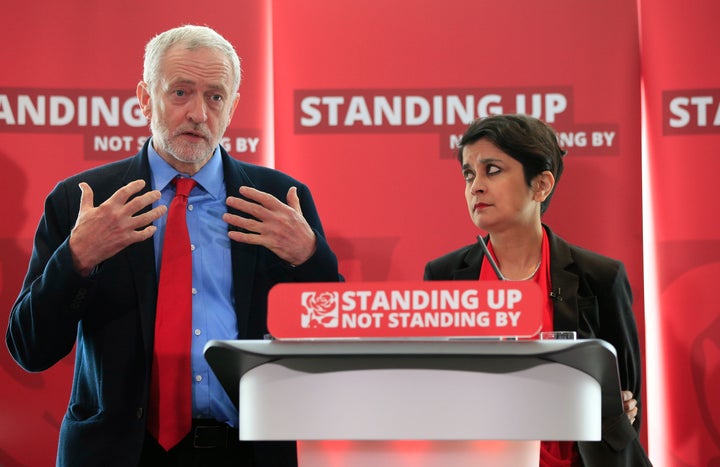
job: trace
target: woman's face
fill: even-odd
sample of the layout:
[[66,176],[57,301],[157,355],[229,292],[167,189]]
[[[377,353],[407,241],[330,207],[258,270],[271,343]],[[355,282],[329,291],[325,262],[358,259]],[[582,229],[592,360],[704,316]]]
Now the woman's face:
[[472,221],[477,227],[490,233],[537,223],[540,218],[540,203],[545,197],[540,191],[532,189],[541,174],[528,186],[525,180],[522,164],[485,139],[481,139],[464,147],[462,154],[462,173],[466,183],[465,188],[466,199]]

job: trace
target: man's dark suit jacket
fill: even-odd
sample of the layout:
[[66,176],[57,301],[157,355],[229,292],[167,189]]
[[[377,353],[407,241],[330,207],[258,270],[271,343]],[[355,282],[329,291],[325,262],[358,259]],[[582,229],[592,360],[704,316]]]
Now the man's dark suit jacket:
[[[29,269],[20,294],[12,310],[5,340],[11,353],[22,367],[30,371],[45,370],[67,355],[76,343],[74,375],[68,409],[61,425],[58,449],[58,466],[137,466],[145,434],[158,281],[152,238],[132,245],[98,266],[90,278],[81,277],[74,269],[68,244],[69,235],[78,215],[80,196],[79,181],[87,182],[94,191],[94,202],[97,207],[122,186],[136,179],[145,179],[147,192],[151,186],[151,178],[146,146],[134,157],[89,170],[60,182],[49,195],[36,234]],[[306,186],[280,172],[233,159],[221,148],[227,195],[238,196],[239,187],[245,185],[267,192],[284,201],[290,186],[297,186],[303,214],[317,235],[317,250],[305,264],[293,267],[263,247],[231,242],[234,299],[240,339],[261,339],[266,332],[267,293],[273,285],[283,282],[338,281],[337,258],[327,244],[321,223],[309,190]]]
[[[632,294],[623,263],[570,244],[554,234],[545,226],[549,241],[554,314],[554,326],[556,330],[574,330],[581,339],[602,339],[613,345],[617,352],[622,390],[631,390],[636,399],[640,401],[641,379],[640,354],[635,321],[632,309]],[[603,420],[602,441],[577,443],[585,467],[627,466],[632,467],[651,465],[638,438],[641,414],[639,409],[634,428],[625,415]],[[478,280],[484,254],[480,243],[475,243],[449,253],[426,264],[424,276],[425,280]]]

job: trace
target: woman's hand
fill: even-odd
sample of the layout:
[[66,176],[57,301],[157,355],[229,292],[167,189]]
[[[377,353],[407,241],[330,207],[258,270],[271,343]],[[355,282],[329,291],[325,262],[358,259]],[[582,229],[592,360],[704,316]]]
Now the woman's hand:
[[627,415],[629,420],[631,424],[634,424],[636,417],[638,413],[637,401],[633,397],[633,393],[630,391],[622,391],[623,406],[625,414]]

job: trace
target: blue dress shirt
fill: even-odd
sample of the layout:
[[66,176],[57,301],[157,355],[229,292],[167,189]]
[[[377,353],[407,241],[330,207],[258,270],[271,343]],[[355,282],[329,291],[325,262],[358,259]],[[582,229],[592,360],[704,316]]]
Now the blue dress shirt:
[[[191,378],[193,403],[192,412],[194,418],[210,418],[237,427],[238,413],[202,354],[204,347],[210,339],[238,339],[237,319],[234,308],[230,240],[228,236],[228,226],[221,218],[226,211],[226,192],[220,151],[217,147],[212,157],[201,170],[192,177],[197,183],[189,195],[187,217],[188,229],[193,253],[192,262],[192,334],[191,359],[192,375],[187,376]],[[161,190],[161,199],[153,206],[169,205],[176,192],[170,182],[180,174],[158,155],[151,144],[148,149],[149,161],[152,177],[152,189]],[[153,237],[155,252],[156,269],[159,274],[162,246],[167,218],[164,216],[154,222],[157,230]]]

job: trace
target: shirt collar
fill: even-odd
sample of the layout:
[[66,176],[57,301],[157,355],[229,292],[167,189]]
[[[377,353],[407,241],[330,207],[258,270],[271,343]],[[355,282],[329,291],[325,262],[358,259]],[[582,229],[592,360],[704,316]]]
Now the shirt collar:
[[[209,160],[192,178],[198,183],[198,185],[216,199],[223,196],[224,188],[224,180],[220,150],[218,146]],[[152,176],[152,188],[158,190],[163,191],[174,178],[181,174],[163,159],[153,147],[150,143],[148,146],[148,156],[150,168]]]

